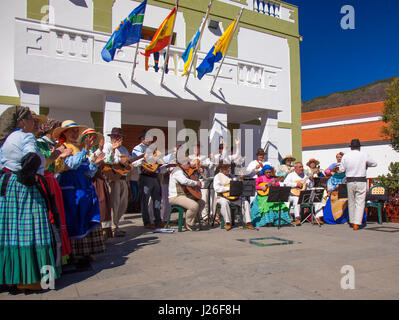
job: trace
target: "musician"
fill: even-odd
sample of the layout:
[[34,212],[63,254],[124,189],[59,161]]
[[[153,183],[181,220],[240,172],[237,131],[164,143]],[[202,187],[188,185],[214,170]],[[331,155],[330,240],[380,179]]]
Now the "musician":
[[[141,200],[141,207],[143,223],[146,229],[164,228],[166,224],[161,221],[161,211],[160,213],[162,195],[160,182],[158,177],[159,169],[154,172],[150,172],[140,167],[139,187]],[[147,134],[148,130],[143,130],[139,138],[140,140],[140,144],[134,147],[132,151],[132,156],[137,157],[145,154],[145,160],[149,161],[152,160],[157,162],[161,160],[153,156],[156,147],[152,146],[154,140],[153,137]],[[152,202],[152,206],[154,218],[154,224],[151,224],[149,209],[149,200],[151,196]]]
[[[288,186],[292,188],[297,188],[306,190],[309,188],[313,187],[313,183],[312,179],[305,175],[303,165],[301,162],[296,162],[294,167],[294,171],[288,174],[285,179],[283,185]],[[299,227],[301,224],[301,217],[300,213],[301,211],[300,204],[298,204],[299,196],[297,196],[291,192],[289,199],[289,203],[293,205],[294,214],[295,218],[295,224]],[[316,218],[317,222],[323,224],[322,218],[323,214],[322,208],[323,208],[321,203],[314,203]]]
[[340,166],[342,158],[344,155],[344,153],[342,152],[340,152],[336,154],[336,162],[332,163],[324,172],[327,177],[329,177],[334,174],[333,169],[337,167],[338,166]]
[[200,181],[191,180],[185,172],[196,165],[193,162],[191,165],[189,159],[185,159],[179,165],[175,167],[170,176],[169,183],[169,203],[172,205],[177,205],[182,207],[186,209],[186,226],[187,230],[192,231],[195,229],[195,221],[198,216],[203,209],[205,205],[205,201],[201,199],[197,200],[189,197],[184,190],[184,186],[195,187],[201,188],[202,185]]
[[233,155],[233,149],[231,153],[232,154],[227,154],[227,147],[222,137],[219,147],[219,153],[215,155],[210,154],[210,159],[213,165],[211,170],[216,174],[217,172],[216,168],[218,167],[220,163],[229,163],[229,164],[239,159],[241,155],[240,154],[240,139],[238,138],[235,139],[236,151]]
[[216,203],[220,204],[221,209],[220,210],[225,222],[225,230],[228,231],[231,229],[231,215],[230,202],[234,203],[242,208],[243,218],[245,223],[244,228],[254,230],[254,228],[251,223],[250,209],[249,202],[246,200],[243,201],[240,199],[233,201],[229,200],[222,195],[223,193],[228,192],[230,188],[225,186],[230,184],[231,180],[229,177],[231,169],[230,164],[220,164],[218,170],[219,168],[219,173],[215,176],[213,181],[214,189],[217,194],[217,198]]
[[[188,157],[190,161],[194,166],[193,168],[198,168],[196,173],[199,177],[199,181],[203,184],[210,175],[210,173],[213,167],[213,164],[210,158],[200,154],[200,143],[198,142],[194,149],[194,154],[189,155]],[[208,201],[208,193],[211,191],[208,189],[202,189],[202,198],[205,202],[205,205],[201,213],[202,220],[206,222],[208,218],[209,214],[210,203]]]
[[296,158],[289,154],[290,155],[287,155],[281,160],[280,165],[278,169],[277,174],[278,176],[282,176],[287,177],[288,174],[294,171],[294,167],[292,164],[296,159]]
[[[121,237],[125,236],[125,232],[119,228],[119,223],[128,206],[129,191],[128,180],[128,173],[113,181],[109,181],[112,212],[112,233],[113,237]],[[122,145],[123,141],[123,134],[121,128],[113,128],[110,134],[108,135],[111,139],[111,142],[104,143],[103,151],[105,155],[105,163],[112,164],[118,164],[127,165],[130,157],[128,150]]]
[[270,186],[280,186],[280,184],[276,178],[273,174],[273,169],[271,165],[266,165],[261,169],[261,174],[256,180],[256,189],[258,193],[254,200],[251,204],[251,219],[252,225],[256,227],[277,225],[278,221],[277,220],[279,216],[279,204],[280,208],[282,223],[280,219],[280,225],[289,224],[291,221],[288,212],[288,208],[284,203],[280,204],[275,202],[268,202],[268,195],[263,195],[261,191],[266,192]]
[[307,163],[307,168],[305,169],[305,173],[307,176],[318,177],[320,178],[325,176],[319,166],[320,162],[314,158],[311,158]]
[[269,165],[272,166],[272,164],[271,163],[264,160],[265,154],[264,150],[261,148],[259,148],[256,153],[257,159],[250,162],[244,173],[244,174],[249,176],[255,179],[260,176],[260,173],[262,169],[265,165]]
[[377,163],[367,154],[360,151],[361,145],[359,139],[353,139],[350,145],[351,151],[343,156],[340,167],[340,171],[345,172],[346,176],[348,195],[348,202],[350,223],[354,230],[358,230],[363,221],[364,214],[367,186],[366,172],[368,167],[376,167]]
[[345,176],[345,172],[339,171],[339,167],[337,166],[331,169],[333,174],[328,180],[327,183],[327,191],[328,191],[326,204],[323,210],[323,221],[328,224],[342,224],[346,223],[349,219],[348,202],[348,198],[338,198],[338,186],[341,184],[346,183]]

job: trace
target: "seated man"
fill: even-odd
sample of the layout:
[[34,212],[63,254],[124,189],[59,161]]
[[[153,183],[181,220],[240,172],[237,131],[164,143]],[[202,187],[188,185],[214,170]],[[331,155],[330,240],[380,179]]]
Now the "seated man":
[[243,205],[242,212],[243,210],[243,217],[245,225],[244,228],[254,230],[254,228],[251,223],[250,208],[248,200],[242,201],[240,199],[233,201],[228,200],[227,198],[223,197],[222,193],[228,192],[230,188],[225,186],[229,184],[231,180],[228,176],[230,173],[231,168],[230,164],[220,164],[218,168],[219,172],[214,178],[213,185],[214,183],[214,189],[217,194],[217,198],[216,203],[220,205],[221,209],[220,210],[225,222],[225,228],[228,232],[231,228],[231,217],[230,202],[234,203],[234,204],[239,206]]
[[[289,198],[289,201],[293,206],[295,218],[295,223],[297,226],[301,225],[301,219],[300,213],[301,211],[300,204],[298,204],[299,196],[299,191],[301,190],[303,191],[313,187],[313,178],[305,175],[303,165],[301,162],[296,162],[294,167],[294,171],[288,174],[284,181],[282,185],[291,187],[291,194]],[[321,219],[323,215],[323,207],[322,203],[314,203],[314,208],[316,216],[316,220],[321,224],[324,222]]]
[[201,187],[201,182],[189,179],[189,178],[185,171],[190,168],[190,163],[187,158],[187,160],[175,167],[175,168],[170,175],[169,182],[169,201],[170,205],[177,205],[187,209],[186,214],[186,228],[191,231],[193,231],[195,227],[195,222],[196,218],[199,218],[199,214],[203,209],[206,203],[201,199],[197,200],[188,196],[185,190],[184,186],[195,187]]

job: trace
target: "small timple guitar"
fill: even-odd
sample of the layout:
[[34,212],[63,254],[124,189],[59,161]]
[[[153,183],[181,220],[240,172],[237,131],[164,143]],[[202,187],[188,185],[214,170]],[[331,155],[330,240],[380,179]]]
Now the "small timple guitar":
[[102,171],[104,175],[108,180],[113,181],[119,180],[121,177],[127,175],[133,168],[134,167],[130,164],[132,163],[142,158],[143,158],[144,155],[139,156],[132,159],[128,159],[128,157],[123,155],[119,158],[127,160],[126,161],[126,165],[125,163],[124,165],[120,163],[116,164],[109,164],[107,163],[103,165]]
[[[237,196],[230,196],[230,191],[225,191],[227,192],[223,192],[222,195],[222,196],[231,201],[234,201],[240,198]],[[230,188],[230,184],[228,184],[224,187],[226,187]]]
[[285,177],[283,176],[279,176],[281,177],[276,178],[272,181],[269,183],[259,183],[259,185],[257,185],[261,187],[264,186],[266,187],[266,190],[257,190],[258,195],[261,196],[267,196],[269,194],[270,186],[271,186],[275,183],[284,180]]
[[301,191],[305,191],[307,187],[307,180],[309,180],[310,176],[308,176],[303,179],[296,181],[296,183],[302,182],[301,183],[303,184],[302,188],[295,187],[291,188],[291,194],[293,194],[295,196],[299,196]]

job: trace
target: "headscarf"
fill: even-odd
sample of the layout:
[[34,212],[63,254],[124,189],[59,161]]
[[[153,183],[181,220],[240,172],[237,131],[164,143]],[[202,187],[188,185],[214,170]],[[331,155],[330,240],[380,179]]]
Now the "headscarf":
[[265,165],[264,165],[260,173],[261,177],[263,175],[265,171],[269,170],[272,171],[273,169],[271,165],[267,164]]
[[18,121],[19,121],[27,117],[31,113],[29,108],[15,105],[6,109],[0,116],[0,147],[2,146],[7,138],[16,128]]

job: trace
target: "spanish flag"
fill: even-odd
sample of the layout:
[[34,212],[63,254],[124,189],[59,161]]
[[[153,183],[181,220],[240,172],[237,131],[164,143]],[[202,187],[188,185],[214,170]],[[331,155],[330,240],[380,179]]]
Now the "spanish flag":
[[211,49],[200,65],[197,69],[198,73],[198,78],[201,79],[205,74],[213,71],[214,66],[215,62],[220,61],[224,55],[225,55],[232,37],[233,37],[233,33],[235,26],[237,22],[237,17],[233,22],[218,40]]
[[142,54],[146,56],[145,65],[145,69],[148,70],[148,62],[149,56],[153,53],[161,50],[169,45],[171,34],[172,36],[174,23],[176,16],[176,8],[175,6],[166,18],[158,29],[153,38],[151,42],[145,49],[145,53]]

